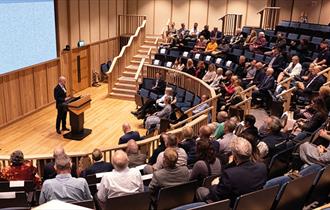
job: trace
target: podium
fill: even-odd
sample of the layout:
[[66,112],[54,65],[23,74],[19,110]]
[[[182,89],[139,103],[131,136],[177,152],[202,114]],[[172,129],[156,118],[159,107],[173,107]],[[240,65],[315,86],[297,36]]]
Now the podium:
[[91,99],[90,95],[86,95],[88,96],[83,96],[75,97],[71,98],[64,103],[69,111],[70,115],[70,122],[71,130],[69,133],[62,135],[65,137],[64,138],[76,140],[81,140],[90,134],[93,131],[90,129],[84,128],[84,112],[91,107]]

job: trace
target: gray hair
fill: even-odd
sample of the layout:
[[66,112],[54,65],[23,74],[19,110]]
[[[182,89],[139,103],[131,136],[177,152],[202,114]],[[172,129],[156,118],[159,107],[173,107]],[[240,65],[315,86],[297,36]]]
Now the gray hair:
[[271,118],[271,120],[268,124],[268,128],[272,133],[276,133],[280,132],[282,128],[282,124],[279,118],[274,116],[269,117]]
[[56,169],[62,171],[66,170],[70,170],[71,168],[71,159],[65,154],[60,156],[59,156],[55,159],[55,163]]
[[117,150],[114,154],[112,158],[112,163],[114,167],[117,171],[121,171],[128,167],[128,164],[129,160],[127,155],[126,152],[125,152],[121,150]]
[[231,143],[231,149],[234,156],[241,161],[243,161],[249,159],[251,159],[250,158],[252,154],[252,147],[251,143],[247,140],[241,137],[237,137],[233,139]]

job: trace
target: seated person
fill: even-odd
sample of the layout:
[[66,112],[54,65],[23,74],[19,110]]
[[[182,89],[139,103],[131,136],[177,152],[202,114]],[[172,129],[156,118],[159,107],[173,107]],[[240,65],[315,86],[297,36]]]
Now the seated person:
[[279,49],[281,51],[285,50],[286,46],[286,40],[284,35],[282,34],[284,33],[277,33],[275,44],[275,47]]
[[236,137],[236,135],[234,133],[236,126],[237,126],[235,122],[231,120],[228,120],[224,122],[224,135],[222,136],[223,137],[216,140],[220,143],[220,153],[227,153],[231,152],[231,147],[230,147],[232,142]]
[[271,59],[268,65],[268,67],[272,67],[274,70],[274,77],[277,77],[285,66],[285,60],[286,60],[279,48],[273,48],[271,52]]
[[244,120],[243,127],[241,130],[236,132],[236,135],[241,135],[250,134],[256,138],[257,140],[258,136],[258,129],[255,127],[256,119],[254,115],[252,115],[248,114],[244,116]]
[[218,43],[220,41],[222,37],[222,33],[218,30],[218,27],[214,27],[214,28],[211,33],[211,38],[215,38]]
[[202,79],[206,73],[206,69],[205,62],[203,61],[198,61],[197,67],[195,72],[195,76],[199,78],[200,79]]
[[299,56],[301,61],[304,62],[305,62],[305,58],[308,56],[309,52],[308,53],[309,48],[309,44],[307,39],[303,39],[299,40],[296,40],[291,42],[290,51],[294,50],[296,51],[296,55]]
[[322,41],[319,47],[320,48],[320,52],[318,56],[313,62],[315,65],[319,65],[321,66],[325,65],[326,66],[330,66],[330,55],[329,48],[328,44],[329,45],[327,41]]
[[103,172],[109,172],[113,170],[113,168],[112,164],[104,161],[103,159],[103,155],[101,150],[97,148],[93,150],[92,154],[92,158],[94,163],[88,168],[86,169],[85,176],[86,178],[89,174],[90,175]]
[[175,22],[173,22],[169,24],[168,27],[167,31],[166,32],[166,42],[169,43],[173,41],[171,40],[177,36],[177,30],[175,28]]
[[206,41],[204,36],[203,35],[198,38],[192,51],[193,53],[202,52],[204,51],[207,43],[207,41]]
[[219,87],[221,83],[224,78],[223,74],[223,70],[222,68],[218,68],[216,71],[216,76],[210,85],[211,87],[217,91],[217,89],[218,91],[220,87]]
[[21,180],[27,180],[33,181],[35,187],[40,188],[41,184],[41,180],[38,174],[37,173],[37,168],[33,166],[31,162],[29,161],[25,161],[24,158],[22,151],[18,150],[13,152],[10,156],[10,165],[3,167],[0,171],[0,180],[12,181]]
[[188,31],[185,27],[185,24],[183,23],[181,23],[181,28],[177,30],[177,34],[178,36],[183,38],[184,39],[189,33],[189,29]]
[[209,176],[214,175],[220,175],[221,171],[221,165],[220,161],[216,156],[217,153],[214,149],[210,141],[201,140],[197,142],[197,147],[196,151],[197,155],[197,161],[194,165],[191,172],[189,180],[198,180],[200,184],[201,185],[204,179]]
[[[197,114],[207,109],[208,107],[209,109],[209,107],[208,103],[203,103],[205,104],[201,104],[196,107],[192,112],[193,114]],[[202,95],[201,99],[201,103],[202,103],[208,100],[209,98],[209,96],[207,95]]]
[[164,104],[165,104],[164,108],[162,110],[155,113],[147,117],[145,121],[145,127],[148,131],[149,130],[154,126],[159,127],[160,121],[162,119],[169,119],[172,112],[171,99],[171,97],[170,96],[166,96],[164,100]]
[[178,185],[183,184],[189,181],[189,171],[187,167],[188,166],[178,166],[177,162],[179,157],[178,153],[177,152],[174,148],[167,148],[164,153],[162,162],[163,168],[162,168],[158,170],[153,173],[153,176],[148,188],[151,194],[152,200],[154,202],[156,201],[158,193],[161,188]]
[[230,48],[229,41],[225,39],[222,39],[218,46],[218,49],[217,54],[221,54],[223,55],[227,54],[230,50]]
[[207,25],[205,25],[203,30],[200,32],[199,37],[202,36],[204,36],[206,40],[210,40],[211,34],[209,30],[209,26]]
[[214,64],[210,64],[208,68],[208,70],[204,76],[203,76],[202,80],[207,83],[210,84],[212,83],[216,76],[216,66]]
[[246,75],[246,70],[245,70],[247,65],[246,64],[246,57],[243,55],[242,54],[239,58],[239,60],[236,70],[236,72],[235,72],[239,79],[241,79],[245,77]]
[[224,134],[224,123],[228,118],[228,113],[225,111],[221,111],[217,113],[217,123],[218,123],[215,131],[212,135],[212,136],[214,139],[218,139],[221,138]]
[[196,72],[196,70],[194,66],[193,60],[189,58],[187,61],[187,65],[185,69],[184,67],[183,73],[184,72],[193,76],[195,76]]
[[205,53],[216,54],[217,52],[218,44],[217,44],[215,39],[213,37],[211,40],[207,45],[205,49]]
[[235,75],[236,76],[231,76],[229,81],[226,85],[225,82],[223,82],[220,84],[221,90],[222,95],[225,96],[229,96],[229,97],[233,94],[235,93],[235,88],[237,84],[236,82],[238,81],[238,77]]
[[132,139],[128,141],[126,151],[129,160],[128,167],[130,168],[145,164],[146,162],[146,155],[141,153],[137,144],[135,140]]
[[231,85],[227,87],[226,91],[231,90],[228,88],[233,88],[233,90],[234,92],[230,95],[225,96],[223,101],[223,98],[219,98],[217,103],[218,105],[217,109],[218,108],[220,107],[220,110],[226,110],[226,111],[231,107],[229,106],[233,106],[237,104],[245,99],[245,97],[242,93],[243,89],[241,86],[241,81],[240,79],[236,79],[236,76],[233,76],[234,80],[232,84]]
[[113,171],[106,174],[102,177],[101,182],[98,188],[97,197],[98,201],[100,201],[102,207],[107,199],[114,197],[128,195],[136,193],[143,192],[144,188],[141,174],[139,170],[135,168],[128,168],[128,164],[129,160],[127,154],[121,150],[117,150],[114,154],[112,158],[112,163],[114,167]]
[[249,44],[249,48],[251,52],[259,53],[263,54],[261,50],[261,48],[262,48],[267,45],[267,40],[266,40],[264,32],[259,32],[258,36],[254,43],[250,45]]
[[89,189],[87,181],[83,178],[75,178],[71,176],[71,166],[72,166],[70,158],[65,154],[58,156],[55,160],[55,166],[57,174],[55,178],[51,179],[47,179],[43,184],[41,190],[39,200],[39,204],[42,204],[52,200],[60,200],[66,202],[83,201],[93,199]]
[[288,67],[283,70],[279,75],[277,79],[277,83],[281,82],[282,80],[286,78],[291,77],[299,76],[301,72],[302,68],[301,64],[299,62],[299,58],[298,56],[294,56],[292,57],[292,61],[288,66]]
[[324,101],[321,97],[317,97],[312,100],[312,104],[311,109],[313,109],[314,113],[308,120],[304,119],[298,119],[295,124],[293,129],[292,134],[296,135],[294,139],[292,140],[296,141],[300,141],[311,135],[311,133],[315,132],[325,121],[327,117],[328,113],[327,107],[324,102]]
[[[166,148],[172,148],[177,152],[178,156],[178,161],[177,159],[176,164],[179,168],[179,166],[187,166],[187,155],[184,149],[178,147],[178,142],[177,137],[173,134],[169,134],[165,142]],[[152,166],[148,165],[144,168],[144,172],[147,174],[149,174],[153,172],[161,169],[164,167],[163,163],[164,157],[164,152],[162,152],[158,155],[156,163],[153,165]]]
[[199,34],[200,33],[198,29],[198,24],[199,23],[195,22],[192,29],[189,31],[189,35],[192,37],[200,37]]
[[251,161],[252,149],[251,144],[246,140],[242,138],[238,137],[233,140],[231,147],[234,160],[237,166],[223,170],[219,184],[213,185],[209,188],[202,187],[198,188],[196,194],[197,200],[202,201],[210,200],[213,201],[218,201],[226,199],[231,199],[231,205],[232,207],[235,201],[238,196],[251,192],[262,189],[267,180],[267,170],[266,166],[262,163],[257,162],[257,163]]
[[141,136],[140,136],[139,132],[135,131],[133,131],[132,132],[131,127],[129,123],[125,123],[122,125],[122,129],[124,133],[124,135],[120,137],[118,145],[119,144],[123,144],[127,143],[130,139],[132,139],[136,141],[142,140]]
[[162,95],[164,92],[166,86],[166,82],[161,78],[161,73],[157,72],[155,76],[155,80],[152,81],[152,86],[151,91],[158,95]]
[[[263,102],[267,102],[267,100],[269,100],[269,95],[268,91],[273,89],[272,88],[274,87],[275,83],[275,81],[273,75],[273,69],[269,67],[268,67],[266,71],[266,74],[260,84],[258,84],[252,94],[252,104],[257,104],[257,98],[261,98]],[[265,103],[267,104],[269,103]]]
[[279,152],[285,149],[286,149],[286,144],[283,143],[287,140],[288,140],[288,136],[285,133],[281,132],[282,126],[280,119],[274,116],[270,116],[266,122],[267,124],[265,125],[267,130],[267,134],[265,134],[261,140],[258,145],[259,150],[262,158],[267,157],[271,158],[274,155]]
[[177,58],[174,63],[172,67],[172,69],[179,71],[182,71],[185,67],[185,66],[182,62],[180,58]]
[[190,165],[195,163],[196,161],[196,139],[193,135],[193,128],[188,126],[183,128],[182,133],[183,140],[178,144],[180,148],[184,149],[187,155],[187,164]]
[[156,163],[158,156],[161,152],[165,151],[166,147],[165,142],[167,141],[168,135],[165,133],[161,133],[160,136],[160,140],[159,138],[160,143],[158,147],[155,149],[154,150],[151,157],[149,158],[148,163],[150,165],[152,165]]
[[199,137],[195,140],[198,141],[202,140],[207,141],[209,141],[212,145],[214,149],[214,151],[218,154],[220,146],[219,142],[215,140],[212,136],[212,135],[216,130],[217,127],[213,124],[212,123],[210,124],[201,126],[199,129]]
[[[251,79],[250,77],[248,78],[249,75],[247,73],[247,76],[246,81],[250,81],[249,82],[247,86],[249,87],[254,85],[258,86],[263,80],[265,76],[264,67],[265,65],[260,62],[257,62],[255,65],[255,70],[256,70],[253,78]],[[244,82],[244,79],[243,80]]]
[[230,41],[229,45],[234,48],[241,48],[243,46],[244,40],[244,36],[241,29],[239,27],[237,30],[236,28],[236,32],[235,34],[230,40]]
[[251,45],[256,41],[257,37],[257,33],[253,28],[250,33],[247,37],[244,43],[244,46],[248,48],[249,48],[250,44]]
[[86,172],[87,168],[89,168],[92,164],[91,158],[87,155],[83,155],[85,156],[80,157],[77,170],[77,175],[80,177],[86,177]]

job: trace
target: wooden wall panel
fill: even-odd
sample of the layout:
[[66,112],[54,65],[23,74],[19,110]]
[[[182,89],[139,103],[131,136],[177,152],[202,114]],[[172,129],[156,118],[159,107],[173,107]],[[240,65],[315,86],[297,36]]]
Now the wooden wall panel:
[[94,1],[90,3],[90,12],[91,12],[90,16],[91,32],[90,30],[91,38],[91,43],[95,42],[100,40],[100,17],[99,19],[100,13],[99,0],[94,0]]
[[197,22],[199,24],[200,28],[205,27],[203,26],[207,24],[208,13],[208,0],[191,0],[190,3],[190,9],[189,22],[189,26],[187,27],[192,28],[194,23],[195,22]]
[[266,7],[267,3],[267,0],[248,0],[248,5],[247,9],[246,20],[245,24],[243,23],[245,25],[259,27],[260,25],[260,15],[258,14],[257,13],[265,7]]
[[100,0],[100,40],[103,40],[108,38],[109,36],[109,23],[108,25],[109,17],[109,4],[108,6],[109,1],[107,0]]
[[101,63],[100,60],[100,49],[99,45],[94,45],[90,47],[91,64],[91,71],[95,71],[100,72],[99,69],[100,71],[99,64]]
[[6,115],[5,99],[4,96],[4,78],[2,77],[0,77],[0,126],[6,123],[7,122]]
[[114,46],[114,42],[116,41],[109,41],[108,44],[108,55],[109,59],[114,60],[112,59],[116,56],[114,55],[118,55],[120,53],[114,53],[114,49],[115,51]]
[[147,19],[146,32],[146,34],[154,34],[154,16],[155,8],[154,10],[155,4],[155,2],[154,1],[146,0],[138,0],[138,14],[141,15],[145,15]]
[[318,23],[319,21],[321,10],[321,6],[322,0],[312,0],[304,1],[304,3],[298,0],[295,0],[294,3],[292,14],[292,20],[296,20],[296,21],[300,20],[300,18],[301,14],[305,12],[306,13],[308,17],[308,21],[314,23]]
[[6,113],[6,117],[7,121],[11,121],[22,115],[21,103],[19,77],[19,72],[15,72],[10,74],[3,77],[3,82],[4,82],[3,86],[4,90],[4,100]]
[[34,68],[31,68],[17,72],[19,73],[20,96],[21,100],[22,112],[23,114],[28,113],[34,110],[36,106],[35,103],[34,81],[33,69]]
[[79,4],[78,0],[70,0],[69,3],[70,24],[70,37],[71,43],[70,43],[72,48],[77,46],[77,42],[78,42],[80,38],[80,34],[79,17],[79,12],[78,7],[79,9]]
[[172,22],[173,20],[176,24],[176,28],[177,27],[181,24],[179,23],[186,23],[187,27],[189,24],[189,1],[185,0],[174,0],[172,6]]
[[318,23],[323,24],[329,24],[330,22],[330,17],[329,13],[330,9],[330,0],[323,0],[323,3],[321,9],[320,18],[320,22]]
[[41,65],[33,68],[34,86],[35,93],[36,97],[35,98],[36,108],[39,108],[45,106],[47,103],[48,105],[48,100],[47,73],[47,69],[46,65]]
[[227,0],[209,0],[209,8],[208,21],[208,25],[209,23],[210,27],[214,27],[217,26],[221,31],[222,25],[222,21],[218,20],[219,18],[223,17],[226,13],[226,4]]
[[58,44],[59,48],[58,50],[59,52],[62,48],[63,50],[67,44],[70,44],[69,35],[69,26],[68,7],[68,2],[63,0],[59,0],[61,1],[55,1],[57,4],[57,9],[58,13],[57,17],[58,17],[57,21],[58,33]]
[[117,32],[118,28],[117,23],[118,23],[117,19],[117,15],[121,14],[117,11],[117,1],[115,0],[109,0],[109,32],[109,38],[117,36]]
[[242,14],[243,16],[242,23],[244,26],[244,24],[246,20],[247,4],[247,0],[230,0],[227,6],[227,13],[238,14]]
[[59,76],[60,76],[59,72],[60,64],[59,66],[59,61],[53,61],[55,62],[51,62],[47,64],[46,63],[47,71],[47,81],[48,99],[48,103],[50,103],[54,102],[54,93],[53,91],[55,86],[57,85]]
[[[155,0],[155,13],[154,26],[155,24],[154,33],[156,34],[160,34],[162,29],[165,25],[167,21],[167,20],[171,18],[171,0]],[[177,23],[178,28],[179,26],[179,24],[181,23]],[[147,23],[149,26],[149,21]],[[187,25],[186,26],[187,28]]]
[[281,21],[282,20],[290,20],[291,16],[292,4],[294,0],[277,0],[276,5],[277,6],[281,8],[280,12],[280,16],[279,20]]
[[[106,63],[108,60],[108,42],[102,42],[104,43],[100,43],[99,52],[99,64],[102,63]],[[100,65],[98,65],[99,67],[100,70]]]
[[[89,0],[79,0],[79,12],[80,30],[80,39],[85,41],[85,44],[89,44],[91,42],[90,39],[90,16],[89,18],[90,10],[89,12],[90,7]],[[98,2],[94,0],[91,4],[95,4],[94,1],[96,2]]]
[[128,0],[127,7],[127,14],[138,14],[138,0]]

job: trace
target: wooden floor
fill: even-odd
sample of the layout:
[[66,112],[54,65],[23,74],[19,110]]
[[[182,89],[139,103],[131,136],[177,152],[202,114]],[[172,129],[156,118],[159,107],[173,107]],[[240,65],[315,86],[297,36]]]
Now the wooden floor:
[[[65,139],[60,135],[55,132],[56,109],[54,104],[45,108],[23,119],[4,128],[0,129],[0,155],[8,155],[13,151],[18,149],[22,150],[25,155],[41,155],[52,154],[53,148],[59,145],[63,146],[68,153],[73,152],[91,152],[95,147],[102,148],[106,148],[118,145],[118,140],[122,133],[121,125],[125,122],[129,122],[134,130],[139,130],[143,135],[145,131],[141,126],[142,122],[129,113],[135,109],[135,103],[131,101],[125,101],[116,99],[112,99],[107,96],[107,85],[102,83],[102,87],[91,87],[75,95],[83,94],[81,95],[90,94],[92,98],[91,108],[85,112],[85,127],[92,129],[92,134],[81,141],[77,141]],[[69,115],[66,123],[69,124]]]

